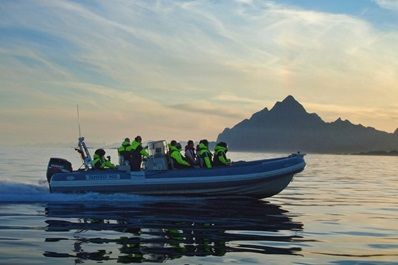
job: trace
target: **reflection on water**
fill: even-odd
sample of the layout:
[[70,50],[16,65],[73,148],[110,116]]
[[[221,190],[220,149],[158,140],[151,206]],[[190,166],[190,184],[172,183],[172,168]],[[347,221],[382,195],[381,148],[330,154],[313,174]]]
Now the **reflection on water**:
[[[299,235],[304,225],[292,219],[288,212],[275,205],[260,201],[242,198],[231,199],[193,199],[158,202],[133,202],[114,205],[62,204],[48,204],[46,210],[47,235],[46,241],[68,246],[66,247],[53,247],[57,251],[47,250],[43,254],[48,257],[71,258],[77,263],[82,263],[86,260],[102,261],[111,260],[121,263],[150,262],[162,262],[187,256],[222,256],[230,252],[242,252],[266,254],[300,255],[301,249],[294,243],[304,241]],[[59,249],[66,249],[60,253]]]

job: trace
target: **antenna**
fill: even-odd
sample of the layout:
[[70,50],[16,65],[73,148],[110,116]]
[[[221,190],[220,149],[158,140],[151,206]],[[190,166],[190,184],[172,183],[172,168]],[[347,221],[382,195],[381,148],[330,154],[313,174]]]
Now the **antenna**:
[[81,138],[81,132],[80,119],[79,110],[79,106],[77,103],[77,110],[78,124],[79,138]]
[[80,154],[83,161],[83,164],[86,170],[87,170],[93,167],[92,162],[92,160],[88,149],[84,141],[84,137],[81,136],[80,116],[79,113],[79,106],[77,103],[77,109],[78,127],[79,133],[78,146],[78,150],[76,147],[75,150]]

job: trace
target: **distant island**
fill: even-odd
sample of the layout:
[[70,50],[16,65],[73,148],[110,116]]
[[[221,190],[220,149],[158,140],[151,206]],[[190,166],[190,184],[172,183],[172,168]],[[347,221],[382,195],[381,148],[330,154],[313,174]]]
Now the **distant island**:
[[351,155],[363,155],[380,156],[398,156],[398,151],[394,150],[392,151],[374,151],[364,152],[354,153]]
[[281,102],[277,102],[270,111],[266,108],[258,112],[254,113],[251,117],[240,122],[231,128],[225,128],[223,132],[218,135],[217,141],[226,141],[232,150],[243,151],[259,151],[292,152],[299,151],[303,152],[324,153],[339,153],[343,154],[352,153],[366,153],[375,150],[382,150],[382,152],[389,152],[392,150],[398,150],[398,129],[393,133],[389,133],[375,129],[375,128],[352,124],[349,120],[343,120],[340,118],[333,122],[325,122],[315,113],[308,113],[302,105],[292,96],[288,96]]

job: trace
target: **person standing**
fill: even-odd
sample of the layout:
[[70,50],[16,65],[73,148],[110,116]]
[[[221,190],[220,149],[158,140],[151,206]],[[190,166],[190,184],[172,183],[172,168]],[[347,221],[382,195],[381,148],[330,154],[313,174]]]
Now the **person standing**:
[[131,144],[131,145],[126,148],[127,153],[128,152],[130,167],[132,171],[139,171],[141,168],[142,158],[145,157],[149,157],[149,155],[146,149],[142,147],[142,140],[141,136],[137,136]]
[[127,147],[130,146],[130,140],[129,138],[125,138],[125,139],[121,145],[117,150],[118,150],[119,160],[119,165],[124,165],[126,161],[127,163],[128,161],[128,156]]

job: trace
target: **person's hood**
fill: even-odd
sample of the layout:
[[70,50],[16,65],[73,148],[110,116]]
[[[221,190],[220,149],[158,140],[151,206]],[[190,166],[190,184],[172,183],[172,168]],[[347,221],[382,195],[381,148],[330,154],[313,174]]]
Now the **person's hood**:
[[141,143],[135,140],[131,143],[132,148],[133,146],[134,148],[134,149],[141,145]]
[[220,152],[224,152],[224,153],[228,151],[228,148],[223,147],[218,145],[216,145],[214,150],[216,153]]
[[170,154],[172,151],[179,151],[179,149],[175,146],[169,145]]
[[201,150],[205,149],[209,149],[208,148],[205,144],[201,143],[199,145],[199,149]]

